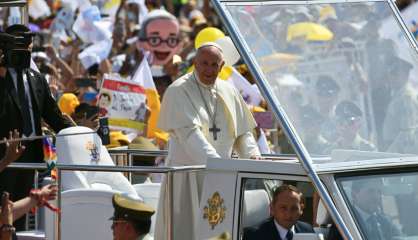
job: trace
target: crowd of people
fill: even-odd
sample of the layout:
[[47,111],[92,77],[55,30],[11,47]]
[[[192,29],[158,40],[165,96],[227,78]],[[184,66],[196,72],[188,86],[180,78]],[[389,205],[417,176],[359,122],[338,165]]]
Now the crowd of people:
[[[108,135],[100,131],[102,140],[109,148],[128,145],[140,146],[141,150],[169,149],[168,159],[134,159],[134,165],[160,165],[179,166],[205,164],[207,159],[213,157],[236,157],[260,159],[262,153],[289,153],[286,141],[275,140],[262,125],[270,125],[266,119],[268,108],[247,68],[224,33],[222,24],[208,1],[173,1],[133,0],[107,1],[71,1],[33,0],[29,6],[29,22],[26,26],[15,21],[20,15],[12,8],[0,9],[3,33],[19,38],[19,44],[12,43],[1,49],[2,57],[0,68],[0,122],[4,123],[0,131],[0,137],[6,138],[0,148],[3,157],[0,163],[0,190],[10,192],[13,209],[6,204],[1,214],[13,214],[13,219],[17,219],[35,205],[55,197],[56,187],[50,184],[37,191],[33,191],[33,173],[5,168],[12,162],[44,162],[42,140],[15,142],[13,138],[40,136],[51,131],[57,133],[62,129],[78,125],[98,130],[108,123],[111,131]],[[366,80],[363,67],[355,64],[360,57],[349,54],[342,59],[352,73],[346,78],[355,81],[350,86],[336,79],[335,75],[318,72],[310,85],[315,89],[315,96],[302,96],[305,92],[298,87],[279,96],[291,118],[295,119],[307,149],[313,154],[327,154],[337,148],[370,151],[393,149],[398,152],[410,152],[404,144],[393,141],[402,129],[393,121],[398,121],[400,104],[408,109],[410,115],[417,116],[418,99],[406,86],[412,64],[392,54],[382,60],[378,54],[361,59],[370,64]],[[364,24],[361,29],[337,19],[338,11],[328,4],[313,12],[289,9],[265,14],[272,19],[262,19],[269,26],[260,31],[254,20],[259,13],[256,7],[239,17],[244,21],[238,23],[247,42],[254,47],[253,52],[259,61],[278,52],[311,56],[307,49],[312,46],[287,32],[287,40],[281,34],[293,24],[301,22],[319,22],[328,28],[334,39],[319,47],[321,54],[309,60],[315,61],[325,53],[330,57],[336,48],[356,48],[355,37],[369,30],[369,38],[378,36],[376,23],[383,14],[376,13],[377,9],[363,7],[359,17],[371,14],[379,19]],[[392,81],[388,87],[397,87],[399,95],[384,96],[384,109],[368,109],[365,99],[353,93],[358,92],[366,93],[380,75],[372,67],[382,62],[394,64],[384,71],[395,71],[395,75],[403,81]],[[195,189],[187,189],[193,194],[200,193],[203,179],[195,172],[176,176],[174,183],[181,184],[194,183]],[[299,192],[290,186],[274,194],[271,212],[275,213],[277,196],[284,192],[301,201]],[[193,210],[174,214],[174,219],[190,220],[188,227],[193,226]],[[192,239],[195,232],[177,230],[175,239]],[[381,100],[379,85],[368,93],[372,103]],[[188,205],[197,199],[184,199],[185,195],[175,195],[173,201]],[[392,47],[392,42],[374,38],[378,43],[372,50],[384,46]],[[309,81],[302,73],[298,82],[309,88]],[[276,80],[277,68],[267,72],[267,77]],[[407,116],[402,126],[412,126],[414,118]],[[157,239],[164,239],[165,230],[156,230]],[[166,212],[159,211],[157,221],[164,221]],[[24,221],[14,222],[17,229],[24,229]],[[363,120],[371,111],[377,120]],[[14,223],[5,217],[2,223],[6,227]],[[372,44],[370,39],[363,39],[363,46]],[[288,237],[286,232],[279,231],[282,238]],[[20,55],[18,59],[8,58],[14,54]],[[114,207],[118,205],[118,197],[114,197]],[[114,231],[121,222],[113,222]],[[294,228],[295,219],[286,229]],[[164,197],[160,197],[160,206],[164,205]],[[153,211],[149,209],[145,213],[152,215]],[[376,57],[378,62],[367,58]],[[25,205],[18,210],[14,207]],[[342,93],[342,88],[350,88]]]

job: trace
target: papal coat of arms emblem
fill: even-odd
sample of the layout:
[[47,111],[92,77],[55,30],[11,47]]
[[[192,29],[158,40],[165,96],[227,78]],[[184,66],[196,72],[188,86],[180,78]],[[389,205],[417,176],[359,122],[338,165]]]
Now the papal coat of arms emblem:
[[223,221],[225,217],[226,208],[224,205],[224,201],[219,193],[220,192],[215,192],[212,196],[212,197],[208,199],[207,203],[209,204],[203,208],[204,212],[203,218],[208,220],[209,225],[210,225],[213,231],[214,227]]
[[90,141],[89,140],[86,144],[86,149],[90,151],[90,155],[92,163],[93,162],[98,162],[100,158],[100,155],[99,150],[97,145]]

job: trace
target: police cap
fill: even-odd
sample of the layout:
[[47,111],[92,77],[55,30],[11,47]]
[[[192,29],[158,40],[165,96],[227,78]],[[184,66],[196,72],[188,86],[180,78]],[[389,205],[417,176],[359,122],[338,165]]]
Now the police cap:
[[350,101],[341,101],[337,106],[335,110],[335,114],[338,120],[343,121],[348,121],[348,120],[352,121],[357,119],[361,117],[362,116],[362,112],[360,108],[354,103]]
[[319,96],[333,96],[337,94],[340,90],[340,88],[336,81],[334,80],[329,76],[325,75],[321,75],[320,77],[319,75],[315,88],[316,86],[316,91]]
[[135,199],[127,195],[118,194],[114,194],[112,200],[113,205],[114,209],[114,214],[111,220],[118,220],[143,221],[150,220],[155,211],[152,207],[144,203],[137,199]]

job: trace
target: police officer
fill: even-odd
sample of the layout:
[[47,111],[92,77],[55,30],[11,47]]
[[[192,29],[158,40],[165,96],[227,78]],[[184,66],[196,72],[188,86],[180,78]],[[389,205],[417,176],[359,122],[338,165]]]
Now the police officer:
[[152,239],[148,234],[150,230],[151,224],[151,217],[156,211],[150,206],[136,199],[134,199],[127,195],[115,194],[112,199],[114,210],[114,214],[111,220],[113,220],[112,228],[113,232],[113,240],[148,240]]
[[301,108],[300,126],[302,130],[302,137],[304,144],[308,151],[312,154],[325,154],[328,149],[330,148],[331,144],[322,136],[321,131],[321,126],[325,120],[318,111],[312,106],[306,105]]
[[383,142],[384,143],[383,150],[390,146],[395,141],[403,140],[404,134],[408,135],[417,127],[418,119],[418,92],[412,85],[410,81],[410,73],[413,67],[413,65],[397,56],[387,56],[388,60],[387,68],[389,79],[387,79],[390,84],[391,92],[391,99],[389,105],[388,103],[386,114],[383,120],[382,132]]
[[317,80],[315,85],[315,89],[317,96],[319,111],[323,117],[326,117],[332,115],[336,104],[337,104],[338,96],[340,91],[340,87],[334,79],[327,75],[320,75]]
[[337,104],[339,96],[340,88],[338,84],[334,79],[327,75],[320,75],[317,80],[315,85],[315,89],[317,97],[318,112],[322,117],[323,119],[321,127],[321,135],[327,140],[331,142],[335,141],[337,136],[335,129],[334,114],[335,107]]
[[335,116],[336,120],[338,137],[336,143],[336,145],[332,148],[347,149],[366,151],[372,151],[376,150],[375,146],[370,142],[360,136],[359,131],[361,127],[362,121],[362,112],[358,106],[354,103],[350,101],[341,101],[337,106],[335,110]]

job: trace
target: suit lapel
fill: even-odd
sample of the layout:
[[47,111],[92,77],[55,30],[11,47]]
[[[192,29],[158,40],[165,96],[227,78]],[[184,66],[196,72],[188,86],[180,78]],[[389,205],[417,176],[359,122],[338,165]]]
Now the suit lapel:
[[19,99],[17,95],[17,90],[13,82],[14,82],[13,79],[12,74],[7,69],[6,78],[6,85],[7,89],[16,105],[18,108],[21,115],[22,115],[22,110],[20,104]]
[[28,69],[24,70],[25,75],[26,74],[29,85],[29,88],[31,92],[32,98],[35,102],[32,101],[32,104],[36,104],[36,108],[33,109],[39,109],[39,101],[37,93],[38,87],[37,89],[38,85],[36,84],[36,80],[34,74]]
[[269,220],[270,227],[273,231],[271,237],[272,240],[282,240],[274,222],[273,218],[271,218],[270,222]]

